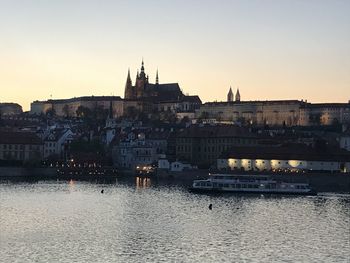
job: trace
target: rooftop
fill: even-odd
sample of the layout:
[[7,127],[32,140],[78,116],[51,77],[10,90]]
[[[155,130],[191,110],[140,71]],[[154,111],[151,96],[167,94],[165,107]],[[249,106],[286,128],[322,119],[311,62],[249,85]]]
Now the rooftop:
[[41,140],[40,139],[35,133],[31,132],[27,132],[9,131],[0,131],[0,144],[36,144],[42,144]]

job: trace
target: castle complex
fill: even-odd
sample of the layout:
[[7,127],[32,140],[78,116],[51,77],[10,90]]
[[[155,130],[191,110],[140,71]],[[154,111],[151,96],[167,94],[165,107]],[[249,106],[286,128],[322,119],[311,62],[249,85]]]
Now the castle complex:
[[329,125],[339,123],[350,123],[350,103],[311,103],[301,100],[281,100],[259,101],[241,101],[241,97],[238,88],[234,101],[232,89],[230,87],[227,97],[227,102],[210,102],[204,103],[196,113],[196,117],[206,116],[206,118],[219,121],[238,122],[243,124],[289,126],[302,125],[300,126],[317,125]]
[[73,117],[77,116],[77,109],[82,106],[91,110],[98,108],[111,111],[114,118],[118,118],[126,114],[129,108],[133,108],[140,112],[148,114],[150,113],[166,111],[174,113],[193,113],[200,108],[202,102],[198,96],[194,96],[184,95],[178,83],[167,83],[163,84],[159,83],[158,70],[156,76],[156,80],[154,84],[149,82],[149,77],[145,72],[144,62],[142,60],[141,70],[137,72],[135,84],[133,86],[130,74],[130,70],[128,71],[124,94],[124,100],[118,96],[100,96],[80,97],[76,98],[41,101],[35,101],[31,103],[31,113],[36,114],[44,114],[49,110],[53,109],[58,116],[69,116]]
[[124,92],[124,99],[117,96],[101,96],[81,97],[69,99],[41,101],[34,101],[31,105],[31,113],[36,114],[45,114],[48,110],[53,109],[58,116],[77,116],[77,110],[80,106],[92,110],[98,107],[110,111],[112,116],[116,118],[126,115],[130,108],[136,109],[138,111],[147,114],[159,112],[170,112],[184,116],[193,116],[190,118],[197,118],[228,122],[237,122],[242,124],[265,125],[278,125],[292,126],[299,125],[303,126],[312,125],[329,125],[339,123],[350,123],[350,103],[330,103],[314,104],[301,100],[248,101],[242,101],[240,92],[238,88],[234,96],[231,86],[228,92],[226,102],[208,102],[203,104],[198,96],[192,96],[184,95],[178,83],[159,83],[158,69],[155,78],[155,83],[150,83],[149,77],[145,71],[144,63],[142,60],[140,71],[137,71],[136,78],[134,84],[131,79],[130,70],[128,70]]

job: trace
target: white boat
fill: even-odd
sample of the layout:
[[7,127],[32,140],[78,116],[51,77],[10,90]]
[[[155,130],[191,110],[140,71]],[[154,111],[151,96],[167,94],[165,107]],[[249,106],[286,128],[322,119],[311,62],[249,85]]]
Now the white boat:
[[268,176],[258,175],[242,175],[220,174],[212,174],[209,179],[203,180],[194,180],[192,186],[189,190],[192,192],[205,193],[217,193],[221,192],[236,193],[253,193],[266,194],[307,195],[315,195],[317,194],[314,190],[310,188],[309,184],[303,183],[292,183],[282,182],[272,179]]

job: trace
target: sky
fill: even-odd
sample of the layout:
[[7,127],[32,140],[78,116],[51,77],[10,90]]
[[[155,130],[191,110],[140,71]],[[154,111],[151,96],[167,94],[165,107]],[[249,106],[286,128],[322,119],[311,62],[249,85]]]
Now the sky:
[[199,95],[202,101],[225,101],[230,85],[234,91],[239,87],[242,100],[304,99],[313,102],[346,102],[350,100],[350,1],[325,0],[244,0],[240,1],[220,0],[128,0],[120,1],[98,0],[94,1],[86,0],[0,0],[0,102],[18,102],[25,110],[29,110],[31,101],[55,98],[65,98],[96,95],[117,95],[123,97],[128,68],[130,68],[133,83],[143,57],[145,64],[145,70],[153,83],[158,68],[160,83],[178,82],[185,94]]

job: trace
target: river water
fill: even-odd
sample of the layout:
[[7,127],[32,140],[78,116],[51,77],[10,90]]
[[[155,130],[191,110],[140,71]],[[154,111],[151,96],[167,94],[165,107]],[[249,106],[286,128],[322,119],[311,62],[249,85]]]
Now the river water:
[[[64,181],[43,181],[32,183],[0,183],[0,262],[350,262],[350,195],[327,194],[314,197],[291,197],[251,196],[212,196],[191,194],[185,188],[178,186],[152,186],[150,181],[141,179],[134,183],[101,184],[88,182]],[[212,202],[213,210],[207,209]]]

